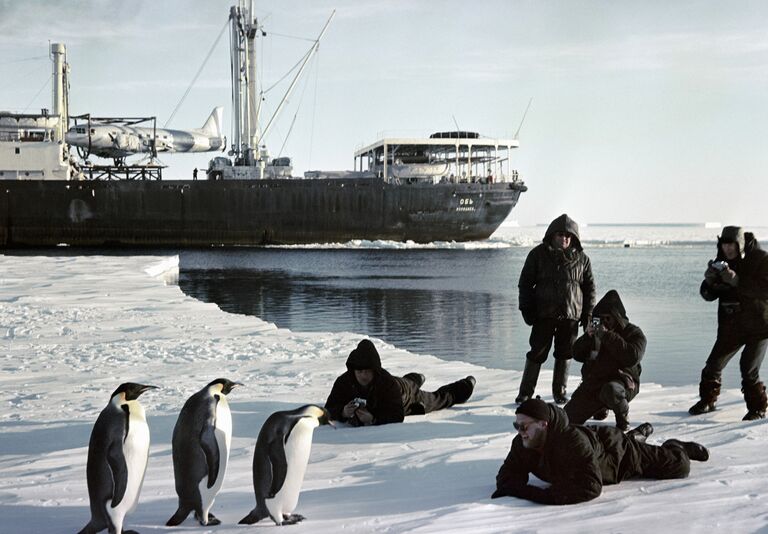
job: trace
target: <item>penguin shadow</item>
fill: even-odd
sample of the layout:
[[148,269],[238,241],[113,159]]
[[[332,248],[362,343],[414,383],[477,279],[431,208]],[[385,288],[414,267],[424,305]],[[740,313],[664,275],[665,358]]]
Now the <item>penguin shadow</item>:
[[0,423],[0,433],[2,437],[0,444],[0,453],[11,455],[34,455],[50,453],[64,450],[88,447],[90,434],[94,422],[86,422],[80,423],[68,420],[46,422],[46,427],[20,431],[13,431],[25,426],[37,425],[36,423],[20,422],[6,422]]
[[[395,515],[420,512],[426,510],[465,505],[470,502],[478,502],[489,499],[495,488],[495,477],[504,458],[456,461],[455,451],[446,451],[441,454],[430,456],[428,464],[424,464],[423,453],[415,453],[413,466],[409,455],[398,455],[396,462],[384,464],[373,461],[358,463],[344,468],[338,476],[353,476],[360,481],[352,486],[336,486],[301,492],[301,509],[316,519],[330,518],[334,512],[328,509],[328,503],[344,503],[344,508],[361,517]],[[462,481],[461,486],[457,486],[456,480]]]

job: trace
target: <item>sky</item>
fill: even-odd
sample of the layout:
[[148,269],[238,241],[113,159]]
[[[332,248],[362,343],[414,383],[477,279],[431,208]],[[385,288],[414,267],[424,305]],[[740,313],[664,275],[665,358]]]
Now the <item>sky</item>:
[[[256,11],[266,31],[259,65],[266,88],[282,78],[306,51],[333,10],[337,11],[316,56],[266,141],[272,155],[292,156],[295,175],[311,169],[352,169],[354,150],[387,135],[418,137],[459,126],[491,137],[510,138],[517,131],[529,100],[532,104],[519,133],[520,146],[512,161],[529,187],[510,217],[523,225],[545,223],[565,211],[580,223],[716,222],[767,227],[765,172],[768,167],[768,54],[768,3],[747,0],[742,2],[516,1],[287,0],[256,2]],[[48,41],[66,43],[71,71],[71,113],[117,116],[156,116],[158,126],[165,124],[225,26],[231,1],[18,1],[0,0],[0,110],[31,112],[50,105]],[[231,137],[228,36],[226,30],[169,128],[200,128],[214,106],[225,105],[225,130]],[[211,154],[162,156],[166,178],[189,178],[194,167],[206,168]],[[265,107],[275,109],[286,81],[266,95]]]

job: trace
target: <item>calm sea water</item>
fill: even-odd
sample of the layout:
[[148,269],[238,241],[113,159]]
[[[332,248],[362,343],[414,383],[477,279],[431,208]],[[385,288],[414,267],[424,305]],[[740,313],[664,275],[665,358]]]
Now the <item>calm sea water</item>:
[[[353,242],[345,245],[181,252],[179,285],[187,295],[219,305],[224,311],[252,315],[295,331],[349,331],[381,339],[415,353],[433,355],[448,360],[462,360],[493,368],[523,369],[530,328],[524,324],[517,308],[517,281],[527,253],[542,237],[546,227],[503,227],[486,243],[407,245],[388,242]],[[581,229],[585,249],[591,260],[600,298],[608,289],[618,289],[631,321],[642,328],[649,340],[643,364],[643,381],[671,385],[695,384],[716,335],[716,305],[703,301],[697,292],[708,260],[714,256],[717,230],[700,225],[592,226]],[[738,365],[734,360],[723,377],[729,387],[739,386]],[[552,367],[551,356],[545,368]]]

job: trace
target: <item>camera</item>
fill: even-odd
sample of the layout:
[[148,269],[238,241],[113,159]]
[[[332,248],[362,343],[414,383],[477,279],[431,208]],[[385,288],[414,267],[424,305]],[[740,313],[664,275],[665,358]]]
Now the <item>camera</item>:
[[363,398],[357,398],[353,399],[353,401],[354,405],[355,403],[356,408],[365,408],[367,404],[367,400]]
[[714,261],[715,260],[711,261],[710,260],[709,267],[719,272],[721,272],[728,268],[729,266],[727,262],[722,260]]
[[601,325],[601,321],[600,317],[593,317],[591,320],[591,326],[595,329],[596,329]]

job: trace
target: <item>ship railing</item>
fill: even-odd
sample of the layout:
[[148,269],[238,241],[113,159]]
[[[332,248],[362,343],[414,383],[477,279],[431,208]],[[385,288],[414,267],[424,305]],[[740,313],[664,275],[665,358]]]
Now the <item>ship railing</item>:
[[[447,174],[432,176],[395,176],[391,174],[386,178],[387,182],[395,185],[408,184],[465,184],[469,183],[478,184],[509,183],[519,183],[522,181],[518,170],[512,170],[510,173],[485,175],[469,175],[457,176],[454,174]],[[378,178],[383,178],[383,174],[380,170],[377,174]]]

